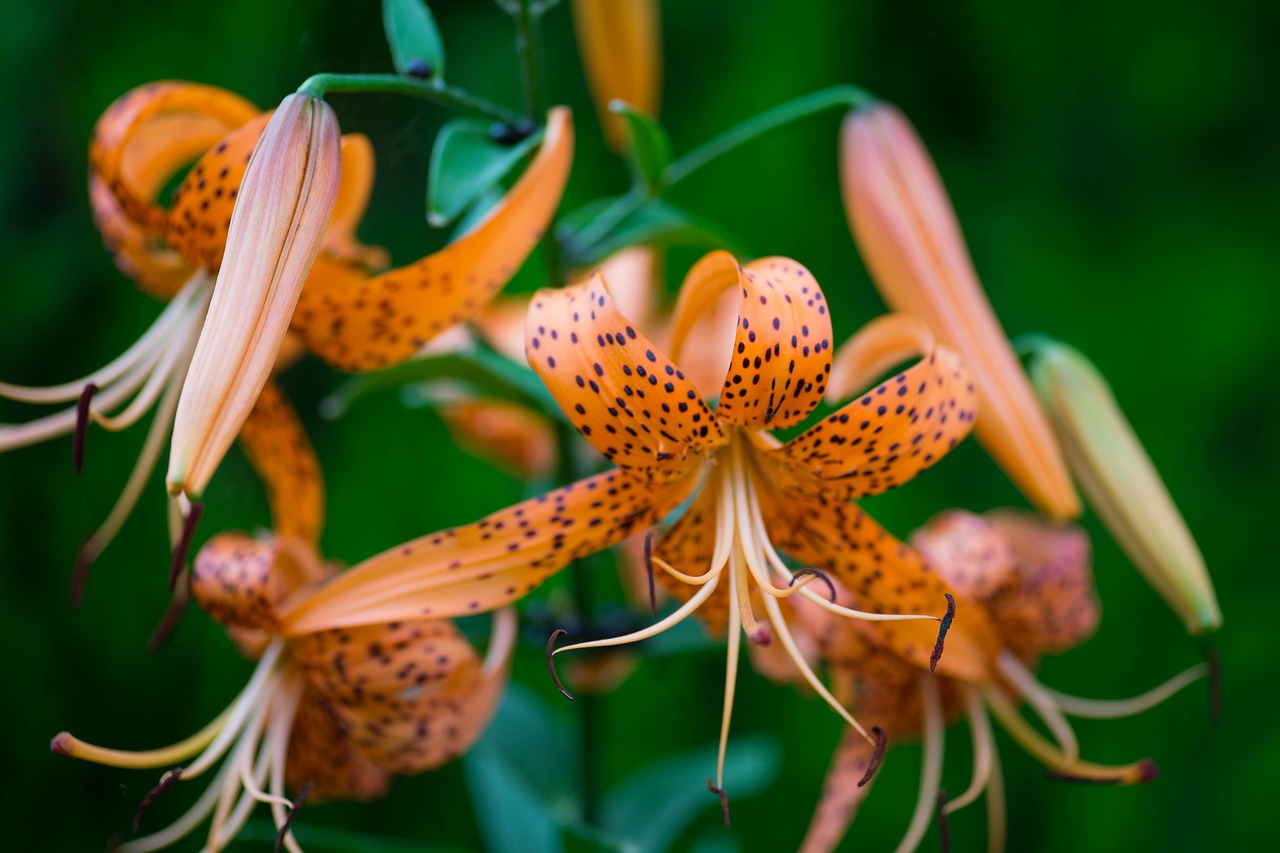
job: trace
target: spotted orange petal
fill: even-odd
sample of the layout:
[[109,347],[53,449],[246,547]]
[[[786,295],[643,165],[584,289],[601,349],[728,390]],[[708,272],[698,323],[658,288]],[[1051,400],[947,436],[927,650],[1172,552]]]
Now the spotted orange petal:
[[661,92],[661,45],[658,3],[654,0],[574,0],[572,7],[574,27],[586,77],[609,143],[616,151],[623,148],[625,140],[621,118],[609,111],[609,103],[615,99],[620,99],[649,115],[656,115]]
[[[828,572],[852,593],[859,608],[882,613],[936,613],[941,616],[947,607],[944,593],[952,592],[957,602],[956,615],[936,672],[966,680],[987,681],[992,677],[993,657],[999,649],[999,640],[989,614],[977,601],[957,594],[927,567],[920,555],[890,534],[856,505],[824,497],[812,497],[796,493],[769,492],[761,489],[762,507],[768,532],[773,543],[803,564]],[[937,635],[937,623],[925,621],[868,622],[879,643],[918,668],[927,668]]]
[[[924,324],[915,324],[916,344],[921,360],[847,405],[777,450],[766,451],[765,458],[790,472],[797,483],[811,491],[828,490],[850,499],[878,494],[905,483],[946,455],[972,429],[976,414],[977,400],[974,384],[962,361],[953,352],[936,344]],[[877,333],[873,322],[870,333]]]
[[[679,571],[692,576],[702,575],[710,569],[715,547],[717,508],[715,490],[705,487],[670,528],[659,535],[653,546],[653,555],[663,560]],[[696,612],[698,617],[712,636],[723,636],[728,628],[729,583],[720,583]],[[677,579],[655,566],[655,579],[665,591],[681,602],[688,601],[700,588]]]
[[391,777],[389,773],[357,749],[345,734],[338,717],[325,697],[310,683],[303,690],[290,734],[285,770],[286,785],[296,793],[309,782],[312,786],[308,802],[340,801],[365,801],[381,798],[390,787]]
[[691,474],[708,453],[728,441],[717,420],[686,376],[620,313],[609,294],[602,275],[597,272],[588,281],[559,290],[541,290],[532,301],[526,324],[526,357],[575,427],[593,445],[628,474],[645,481],[671,481]]
[[690,487],[678,485],[662,490],[651,489],[614,470],[575,483],[493,514],[476,523],[435,533],[394,548],[345,572],[282,617],[281,632],[294,636],[335,627],[373,624],[426,617],[446,617],[493,610],[522,597],[573,560],[612,545],[661,516],[686,496]]
[[1050,523],[1030,513],[1007,510],[988,513],[985,518],[1012,549],[1017,560],[1020,585],[1015,592],[992,601],[991,608],[1008,648],[1027,659],[1075,648],[1093,634],[1100,620],[1100,603],[1094,588],[1091,567],[1091,550],[1088,537],[1080,527]]
[[142,228],[157,233],[163,230],[167,214],[155,201],[155,195],[174,172],[226,134],[259,114],[258,107],[231,92],[215,87],[177,81],[162,81],[135,88],[112,103],[96,123],[90,147],[90,172],[97,175],[115,197],[124,213]]
[[278,537],[267,540],[255,539],[240,533],[222,533],[211,538],[201,549],[193,563],[190,581],[191,594],[209,615],[224,626],[262,630],[274,628],[278,611],[291,597],[327,578],[330,572],[319,560],[313,548],[301,540]]
[[118,269],[148,294],[164,301],[173,298],[192,276],[194,268],[182,255],[166,247],[151,233],[125,214],[119,203],[100,176],[91,173],[89,184],[91,210],[94,223]]
[[515,402],[493,399],[464,399],[440,403],[436,410],[454,442],[461,448],[489,462],[521,479],[536,481],[552,474],[558,455],[554,426],[540,413]]
[[1018,559],[1008,540],[986,519],[961,510],[952,510],[940,514],[910,536],[910,543],[945,581],[964,594],[986,601],[1015,589],[1019,586]]
[[778,257],[763,258],[741,266],[726,252],[712,252],[699,261],[686,276],[675,311],[672,350],[677,357],[698,320],[707,315],[722,294],[735,288],[741,293],[733,351],[720,393],[717,415],[723,420],[750,427],[783,428],[799,423],[816,407],[825,391],[831,364],[831,323],[822,291],[810,273],[794,260]]
[[[859,787],[858,782],[865,776],[874,756],[875,748],[860,733],[846,728],[826,774],[821,793],[809,826],[799,848],[802,853],[828,853],[836,848],[845,835],[862,802],[870,792],[871,782]],[[863,715],[864,722],[868,725],[875,724]]]
[[517,270],[541,238],[559,202],[568,177],[574,139],[569,110],[557,107],[549,114],[545,138],[533,162],[500,203],[481,224],[449,246],[413,264],[370,278],[357,266],[320,259],[301,295],[293,321],[294,329],[302,333],[312,351],[338,369],[353,372],[372,370],[403,361],[442,331],[475,315]]
[[306,675],[312,688],[332,711],[344,739],[380,767],[398,774],[412,774],[438,766],[465,753],[491,719],[506,682],[512,644],[509,640],[492,666],[484,666],[476,651],[449,620],[418,620],[321,631],[292,639],[289,646],[292,657]]
[[341,142],[341,182],[338,195],[321,250],[333,258],[357,264],[373,270],[385,269],[389,262],[387,251],[380,247],[367,246],[359,242],[356,232],[366,211],[372,189],[375,171],[375,156],[371,141],[362,134],[345,134]]
[[268,381],[240,431],[238,438],[242,450],[266,487],[272,518],[272,528],[279,536],[296,537],[317,545],[324,520],[324,489],[322,473],[314,449],[293,407],[276,384]]

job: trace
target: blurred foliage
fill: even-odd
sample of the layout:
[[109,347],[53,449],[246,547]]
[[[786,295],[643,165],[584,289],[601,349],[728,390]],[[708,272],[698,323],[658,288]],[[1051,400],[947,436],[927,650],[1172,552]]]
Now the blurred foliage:
[[[1272,834],[1269,810],[1280,753],[1270,607],[1280,586],[1264,550],[1280,467],[1268,425],[1277,422],[1275,236],[1280,229],[1280,114],[1274,109],[1280,7],[1262,2],[1032,4],[993,0],[919,4],[695,0],[663,4],[667,90],[662,117],[678,154],[777,102],[833,83],[854,82],[902,106],[930,146],[956,203],[982,277],[1010,334],[1041,330],[1077,346],[1100,367],[1165,477],[1215,575],[1223,611],[1224,723],[1211,727],[1199,687],[1136,719],[1078,723],[1086,756],[1106,762],[1154,756],[1163,775],[1145,788],[1111,789],[1053,783],[1005,737],[1000,742],[1010,796],[1012,850],[1240,849]],[[9,382],[44,383],[78,377],[123,349],[157,312],[115,272],[90,222],[84,189],[86,142],[99,111],[130,86],[158,78],[184,78],[226,86],[266,106],[316,72],[390,70],[377,5],[356,0],[78,3],[6,1],[0,37],[0,89],[10,129],[0,139],[0,262],[5,290],[0,319],[0,375]],[[168,743],[193,731],[222,709],[250,671],[210,620],[193,610],[168,648],[148,656],[141,647],[167,600],[164,517],[159,480],[97,568],[79,612],[67,604],[66,584],[77,543],[108,511],[143,436],[93,432],[84,477],[72,475],[68,440],[0,456],[0,628],[8,648],[0,805],[7,849],[96,850],[128,820],[157,775],[102,768],[50,755],[47,739],[63,727],[94,741],[137,748]],[[319,420],[317,405],[342,379],[311,360],[283,380],[313,431],[330,487],[325,552],[349,563],[428,530],[473,519],[522,497],[522,485],[453,450],[430,411],[406,411],[391,394],[368,396],[334,424]],[[753,253],[795,256],[824,284],[840,339],[882,309],[847,234],[835,181],[836,113],[781,131],[729,156],[672,190],[671,202],[739,237]],[[1044,680],[1064,690],[1103,697],[1133,695],[1197,660],[1196,645],[1089,516],[1105,620],[1087,646],[1043,665]],[[605,790],[655,760],[712,743],[719,725],[723,653],[707,650],[650,660],[600,705]],[[732,837],[743,851],[790,849],[805,827],[841,724],[823,705],[744,671],[738,690],[734,735],[774,734],[784,746],[776,783],[735,810]],[[343,127],[372,136],[382,172],[362,235],[406,260],[446,241],[424,223],[423,195],[433,135],[451,116],[434,105],[388,96],[334,96]],[[397,783],[382,802],[307,806],[307,825],[420,843],[473,848],[489,837],[458,764]],[[627,168],[601,141],[563,3],[544,17],[548,93],[573,107],[580,141],[565,210],[627,189]],[[491,2],[431,4],[449,55],[449,81],[513,106],[521,99],[511,21]],[[1024,504],[971,441],[924,478],[869,503],[884,524],[903,535],[939,509]],[[885,850],[901,837],[914,799],[920,749],[908,745],[890,753],[848,848]],[[263,523],[266,503],[246,464],[235,454],[210,486],[201,535]],[[709,766],[676,785],[701,811],[675,844],[727,850],[716,800],[702,788]],[[580,708],[558,699],[532,635],[514,676],[572,727]],[[954,850],[986,849],[981,807],[952,816]],[[968,736],[952,735],[943,786],[956,792],[968,784]],[[177,815],[197,792],[181,785],[146,816],[153,827]],[[748,790],[747,757],[730,754],[726,786]],[[672,291],[697,250],[674,249],[667,260]],[[543,265],[535,257],[512,287],[536,288]],[[594,577],[599,597],[617,596],[618,582],[604,571]],[[29,417],[31,409],[6,403],[0,421]],[[556,582],[539,597],[565,596]]]

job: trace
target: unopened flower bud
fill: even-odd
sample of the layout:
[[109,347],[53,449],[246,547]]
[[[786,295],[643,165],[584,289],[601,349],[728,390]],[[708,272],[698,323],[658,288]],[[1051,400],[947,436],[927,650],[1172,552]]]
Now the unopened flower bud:
[[239,188],[217,284],[179,402],[172,441],[168,482],[170,491],[198,499],[248,415],[274,366],[303,286],[319,250],[337,198],[341,168],[340,139],[337,119],[327,103],[299,92],[285,98],[263,132]]
[[1031,367],[1032,381],[1065,451],[1068,462],[1096,514],[1151,585],[1184,622],[1188,631],[1196,635],[1214,631],[1222,624],[1219,605],[1201,553],[1154,466],[1098,370],[1074,348],[1047,340],[1036,347]]

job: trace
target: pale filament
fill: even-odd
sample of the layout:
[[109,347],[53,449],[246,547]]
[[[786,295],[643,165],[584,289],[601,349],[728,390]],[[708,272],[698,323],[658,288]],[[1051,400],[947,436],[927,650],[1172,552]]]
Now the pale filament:
[[482,674],[491,676],[504,667],[512,652],[517,635],[517,619],[514,607],[505,607],[493,613],[492,617],[489,644],[481,668]]
[[[274,799],[271,804],[272,817],[277,830],[282,828],[288,815],[285,811],[284,780],[289,743],[295,716],[302,694],[304,685],[301,676],[296,676],[287,689],[283,700],[273,705],[271,721],[268,726],[265,749],[270,753],[270,789]],[[505,608],[494,616],[494,634],[508,627],[513,638],[515,631],[514,612],[509,608]],[[292,853],[303,853],[291,830],[283,839],[284,846]],[[491,639],[491,654],[494,647],[501,644],[501,640]],[[291,811],[298,806],[288,803]],[[505,615],[511,618],[501,618]]]
[[[0,395],[28,402],[62,402],[79,397],[88,381],[101,386],[90,402],[89,413],[95,420],[137,395],[137,399],[117,418],[106,418],[110,428],[123,428],[137,421],[160,395],[170,374],[182,371],[183,353],[187,351],[192,329],[201,325],[212,291],[207,274],[200,273],[193,277],[162,315],[164,323],[153,326],[144,337],[155,334],[146,347],[138,351],[136,344],[126,355],[133,354],[127,361],[120,359],[108,366],[111,370],[92,375],[77,383],[69,383],[49,389],[30,389],[19,386],[0,385]],[[0,452],[41,442],[74,432],[78,421],[77,405],[25,423],[0,425]],[[75,395],[67,396],[71,387],[75,387]]]
[[1053,734],[1068,762],[1075,762],[1079,757],[1079,746],[1073,730],[1050,694],[1035,678],[1033,674],[1008,650],[1002,650],[997,658],[997,668],[1028,702]]
[[1007,823],[1007,810],[1003,777],[998,750],[993,746],[990,756],[991,768],[985,795],[988,824],[988,853],[1004,853],[1006,845]]
[[919,677],[924,717],[923,753],[920,788],[912,819],[907,832],[897,849],[897,853],[909,853],[917,848],[932,820],[934,807],[939,791],[944,753],[944,736],[945,723],[935,676],[923,672]]
[[0,382],[0,398],[30,403],[58,403],[76,400],[89,382],[103,387],[127,372],[148,356],[154,355],[159,343],[168,338],[173,327],[180,322],[204,277],[197,275],[190,280],[169,303],[145,333],[123,353],[104,367],[82,378],[58,385],[41,387],[23,386]]
[[978,691],[967,685],[961,687],[972,737],[974,760],[973,776],[969,787],[959,796],[949,801],[944,808],[945,814],[950,814],[974,802],[987,786],[990,778],[995,747],[991,725]]
[[1060,692],[1046,686],[1044,690],[1063,712],[1069,715],[1082,718],[1107,719],[1126,717],[1145,711],[1161,703],[1192,683],[1208,675],[1209,669],[1206,664],[1197,664],[1149,691],[1138,696],[1120,700],[1097,700],[1078,697]]
[[204,319],[204,311],[191,311],[174,333],[174,343],[166,348],[152,369],[145,385],[123,412],[114,416],[104,414],[90,407],[90,415],[96,424],[110,431],[120,431],[131,426],[154,407],[161,394],[175,383],[181,385],[184,379],[194,351]]
[[[716,787],[723,790],[723,772],[735,694],[741,642],[741,630],[740,615],[743,611],[739,603],[740,585],[735,578],[731,578],[728,587],[729,602],[728,607],[728,628],[725,684],[722,711],[722,722],[718,746],[716,777]],[[734,557],[741,553],[740,543],[735,543]],[[733,565],[729,571],[740,574],[740,566]],[[745,612],[749,613],[749,603]]]

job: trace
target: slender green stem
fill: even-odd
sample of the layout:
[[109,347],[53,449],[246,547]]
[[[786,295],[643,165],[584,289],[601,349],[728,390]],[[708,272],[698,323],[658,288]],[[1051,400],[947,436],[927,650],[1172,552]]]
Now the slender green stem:
[[728,130],[670,164],[664,172],[664,181],[667,186],[674,185],[689,175],[730,151],[775,129],[833,108],[847,108],[869,104],[873,99],[867,92],[855,86],[834,86],[785,103],[758,115]]
[[[874,99],[866,91],[854,86],[837,86],[821,90],[783,104],[745,121],[691,151],[667,166],[659,183],[664,189],[671,187],[730,151],[773,130],[833,108],[850,108],[871,103]],[[613,229],[656,195],[650,188],[637,184],[626,194],[619,197],[585,228],[564,242],[571,258],[585,256],[594,245],[609,236]]]
[[516,46],[520,59],[526,111],[535,116],[541,116],[545,108],[542,90],[538,54],[536,23],[537,14],[530,0],[518,0],[515,17],[516,25]]
[[[484,117],[508,124],[516,124],[522,117],[502,106],[473,95],[461,89],[438,82],[391,74],[345,74],[321,73],[308,78],[296,91],[321,98],[328,92],[381,92],[411,96],[433,101]],[[538,113],[533,113],[536,122]]]

